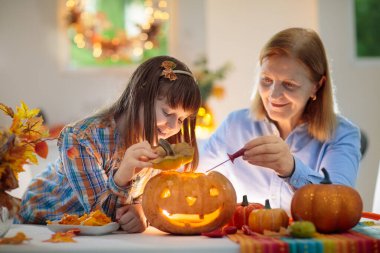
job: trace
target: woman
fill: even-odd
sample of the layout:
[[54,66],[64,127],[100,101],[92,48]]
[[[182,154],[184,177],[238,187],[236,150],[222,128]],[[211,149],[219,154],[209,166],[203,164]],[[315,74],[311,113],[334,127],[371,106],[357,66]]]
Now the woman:
[[233,163],[226,163],[217,169],[228,177],[234,186],[240,199],[243,195],[247,195],[251,201],[264,203],[265,199],[269,199],[272,206],[283,208],[289,212],[291,199],[295,190],[306,184],[319,183],[323,177],[320,169],[325,168],[329,173],[333,183],[354,186],[358,171],[360,156],[360,138],[359,129],[344,117],[335,113],[334,108],[333,92],[325,49],[317,33],[309,29],[297,28],[291,28],[279,32],[270,39],[261,51],[259,59],[259,71],[251,108],[233,112],[224,121],[204,146],[200,153],[200,168],[204,171],[227,158],[226,153],[232,154],[241,148],[246,149],[241,159],[236,159]]
[[157,145],[157,139],[166,139],[171,143],[186,142],[194,147],[195,153],[193,161],[188,168],[194,170],[198,162],[198,154],[195,135],[195,119],[201,100],[199,88],[192,74],[186,65],[174,58],[166,56],[160,56],[149,59],[139,66],[133,74],[125,90],[118,100],[109,108],[95,115],[65,127],[61,133],[58,142],[60,156],[57,161],[34,179],[31,183],[23,197],[22,204],[18,219],[23,223],[46,223],[46,220],[59,220],[64,213],[80,215],[96,210],[101,210],[118,221],[123,229],[128,232],[141,232],[145,230],[146,224],[139,200],[146,182],[160,171],[152,169],[151,159],[158,158],[151,145]]

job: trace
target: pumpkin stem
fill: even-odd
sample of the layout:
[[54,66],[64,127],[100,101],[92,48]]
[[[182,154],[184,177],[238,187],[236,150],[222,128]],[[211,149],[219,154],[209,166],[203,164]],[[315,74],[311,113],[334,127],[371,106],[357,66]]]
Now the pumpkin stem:
[[323,168],[321,169],[324,175],[324,179],[319,183],[323,184],[332,184],[332,182],[331,182],[329,174],[325,168]]
[[243,202],[242,200],[241,206],[245,206],[244,207],[249,205],[249,204],[248,200],[247,195],[243,195]]
[[265,209],[271,209],[270,203],[268,198],[267,200],[266,198],[265,203]]

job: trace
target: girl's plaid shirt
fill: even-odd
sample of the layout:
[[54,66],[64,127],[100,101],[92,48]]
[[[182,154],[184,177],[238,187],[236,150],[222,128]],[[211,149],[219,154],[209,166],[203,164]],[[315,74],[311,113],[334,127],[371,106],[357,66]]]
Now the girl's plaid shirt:
[[[133,180],[125,187],[120,187],[115,184],[113,176],[120,164],[126,149],[121,143],[114,119],[103,120],[93,117],[65,127],[61,133],[58,141],[59,157],[56,162],[49,165],[47,169],[33,179],[22,199],[22,203],[17,222],[24,223],[38,223],[43,224],[48,220],[59,220],[65,213],[82,215],[97,209],[101,210],[111,217],[114,217],[116,209],[122,205],[136,203],[141,195],[147,181],[153,176],[161,172],[147,167],[134,176]],[[79,156],[69,159],[67,152],[73,146],[79,151]]]

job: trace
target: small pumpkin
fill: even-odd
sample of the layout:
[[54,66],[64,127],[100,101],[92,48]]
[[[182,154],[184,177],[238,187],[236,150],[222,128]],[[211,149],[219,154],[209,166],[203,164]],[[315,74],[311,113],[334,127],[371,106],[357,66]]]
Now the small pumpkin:
[[285,211],[285,210],[280,208],[276,208],[272,209],[270,205],[268,198],[265,202],[265,206],[264,209],[253,210],[250,214],[248,224],[250,229],[255,232],[262,233],[266,230],[274,231],[279,232],[281,227],[287,228],[289,224],[289,217]]
[[291,204],[291,213],[294,220],[302,220],[311,221],[315,226],[318,232],[323,233],[343,232],[355,226],[360,220],[363,208],[363,202],[358,192],[354,189],[348,186],[332,184],[327,171],[323,167],[324,178],[321,182],[321,184],[309,184],[298,189],[293,196]]
[[235,226],[239,229],[241,229],[243,225],[248,225],[248,220],[250,213],[254,210],[259,209],[263,209],[264,207],[262,204],[258,203],[250,203],[249,204],[247,195],[244,195],[243,198],[242,202],[236,205],[236,209],[232,218],[229,223],[229,225]]
[[154,169],[167,170],[175,170],[188,163],[192,161],[194,153],[194,148],[189,144],[185,142],[175,144],[171,144],[165,140],[161,139],[159,141],[159,146],[155,150],[159,157],[151,161]]
[[164,171],[149,180],[144,189],[142,205],[146,218],[151,225],[165,232],[176,234],[199,234],[212,231],[224,225],[229,221],[235,210],[236,202],[236,195],[235,190],[229,180],[219,172],[212,172],[207,174],[191,172]]

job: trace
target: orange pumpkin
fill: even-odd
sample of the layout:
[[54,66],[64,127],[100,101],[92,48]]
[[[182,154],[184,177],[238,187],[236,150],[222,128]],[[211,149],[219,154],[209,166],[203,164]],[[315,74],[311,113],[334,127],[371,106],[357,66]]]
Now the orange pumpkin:
[[250,213],[254,210],[259,209],[263,209],[264,207],[262,204],[258,203],[249,203],[248,200],[247,195],[242,196],[244,197],[242,202],[237,204],[236,209],[232,218],[229,223],[229,225],[235,226],[239,229],[241,229],[243,225],[248,225],[248,220]]
[[236,195],[235,190],[229,180],[224,176],[217,172],[212,172],[208,174],[187,172],[183,173],[172,171],[164,171],[149,180],[146,185],[144,191],[142,205],[146,218],[151,225],[165,232],[176,234],[198,234],[212,231],[228,222],[235,210],[236,202]]
[[320,184],[312,184],[304,186],[297,190],[293,196],[291,204],[291,213],[294,220],[302,220],[311,221],[315,226],[318,232],[323,233],[343,232],[355,226],[360,220],[363,208],[362,200],[358,192],[354,189],[350,187],[342,185],[332,184],[327,171],[323,167],[322,171],[325,177]]
[[289,217],[284,209],[279,208],[271,209],[271,207],[268,198],[265,202],[265,208],[263,209],[254,210],[250,213],[249,218],[248,224],[250,229],[255,232],[262,233],[266,230],[274,231],[279,232],[281,227],[287,228],[289,224]]

